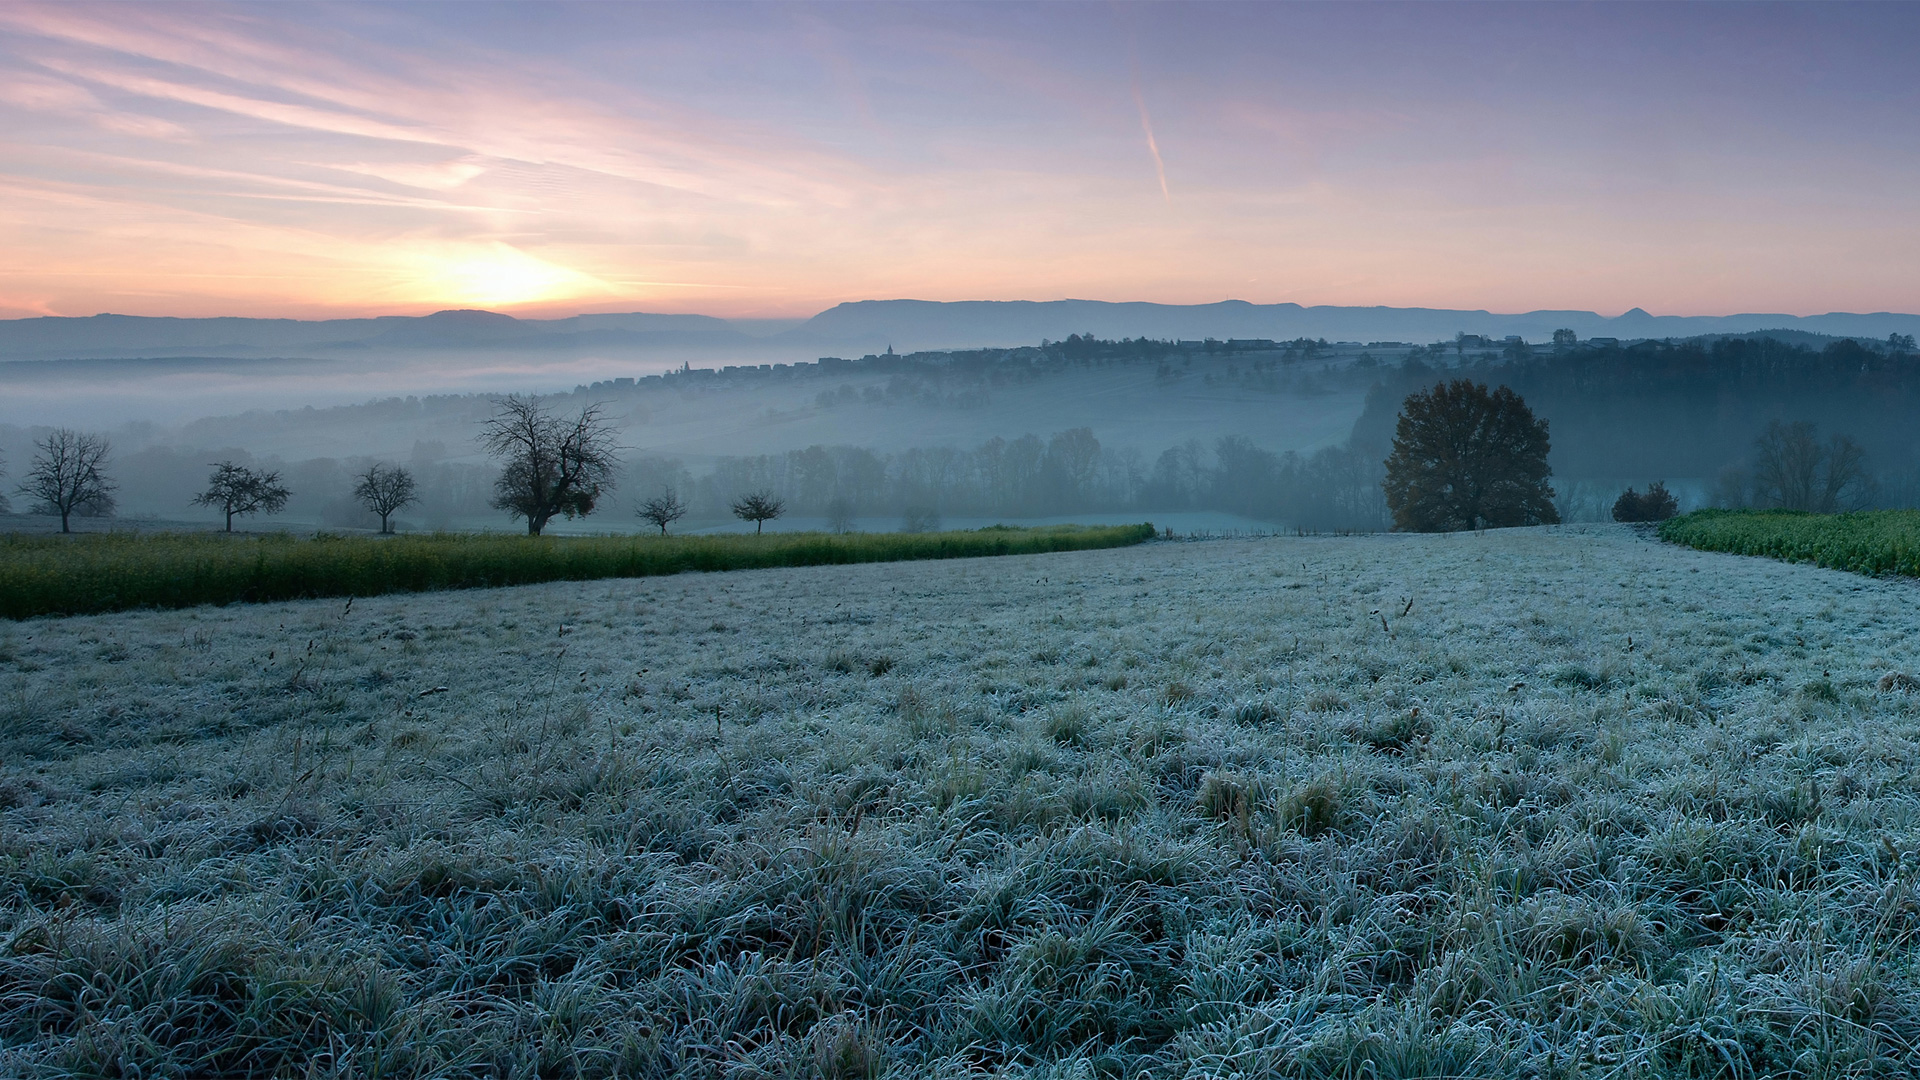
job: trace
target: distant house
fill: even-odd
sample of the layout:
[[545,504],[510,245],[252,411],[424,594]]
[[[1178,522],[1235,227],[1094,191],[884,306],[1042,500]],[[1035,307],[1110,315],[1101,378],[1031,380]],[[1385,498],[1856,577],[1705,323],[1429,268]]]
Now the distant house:
[[1612,337],[1592,337],[1587,340],[1587,344],[1593,347],[1602,348],[1615,348],[1619,346],[1620,342],[1618,338]]

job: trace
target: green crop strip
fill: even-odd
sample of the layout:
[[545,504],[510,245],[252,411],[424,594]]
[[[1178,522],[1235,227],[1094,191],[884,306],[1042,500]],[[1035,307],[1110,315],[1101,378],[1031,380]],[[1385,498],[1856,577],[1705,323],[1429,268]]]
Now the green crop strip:
[[1893,510],[1824,515],[1793,511],[1706,509],[1672,519],[1659,526],[1660,538],[1696,549],[1775,558],[1872,575],[1920,576],[1920,510]]
[[175,533],[0,537],[0,615],[11,619],[124,610],[519,585],[551,581],[650,576],[684,572],[1024,554],[1108,548],[1140,543],[1155,535],[1151,524],[1102,527],[992,528],[923,534],[792,534],[671,537],[629,536],[569,537],[443,534],[388,537],[271,534],[262,536]]

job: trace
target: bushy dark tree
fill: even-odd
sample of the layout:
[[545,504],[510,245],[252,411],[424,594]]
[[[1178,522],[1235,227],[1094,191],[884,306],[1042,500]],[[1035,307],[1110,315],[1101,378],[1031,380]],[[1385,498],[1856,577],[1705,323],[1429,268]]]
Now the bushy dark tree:
[[602,495],[614,488],[617,431],[598,404],[588,405],[571,421],[554,416],[532,398],[510,395],[496,403],[496,414],[484,422],[480,441],[485,450],[503,460],[503,470],[495,485],[494,507],[526,521],[529,534],[538,536],[555,515],[570,518],[591,514]]
[[662,536],[667,535],[668,526],[686,515],[687,511],[686,507],[672,487],[666,487],[661,494],[643,502],[638,509],[638,516],[659,528]]
[[112,494],[116,487],[102,472],[111,446],[105,438],[62,428],[54,431],[36,443],[37,451],[18,491],[33,501],[32,512],[60,516],[62,533],[69,533],[72,514],[102,515],[111,513],[115,504]]
[[756,525],[756,535],[761,534],[765,521],[775,519],[784,513],[784,501],[766,490],[741,496],[731,504],[732,513],[743,520],[753,521]]
[[381,534],[391,533],[390,516],[400,509],[418,501],[415,481],[410,471],[400,466],[374,463],[358,476],[353,494],[366,508],[379,516]]
[[232,533],[234,516],[261,513],[275,514],[283,510],[292,492],[282,485],[278,471],[256,471],[228,460],[214,464],[208,488],[192,500],[194,504],[221,509],[225,516],[225,530]]
[[1559,521],[1550,484],[1548,425],[1535,418],[1522,399],[1505,385],[1489,393],[1486,386],[1462,378],[1406,397],[1397,425],[1383,487],[1396,529],[1411,531],[1451,531],[1555,523]]
[[1612,509],[1612,517],[1617,522],[1654,522],[1667,520],[1677,514],[1677,501],[1660,480],[1649,484],[1645,493],[1638,493],[1631,486],[1619,496]]

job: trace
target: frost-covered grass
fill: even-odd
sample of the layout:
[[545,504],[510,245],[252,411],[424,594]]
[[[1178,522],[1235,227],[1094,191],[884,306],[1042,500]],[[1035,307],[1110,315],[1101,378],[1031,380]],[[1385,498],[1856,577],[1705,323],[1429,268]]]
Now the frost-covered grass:
[[1920,701],[1914,584],[1697,552],[1601,528],[1168,544],[1073,554],[774,570],[26,621],[0,632],[0,1074],[416,1076],[1539,1076],[1904,1075],[1920,1066]]
[[1661,538],[1704,550],[1787,559],[1861,573],[1920,576],[1920,510],[1889,510],[1827,515],[1781,510],[1743,510],[1705,509],[1664,522],[1658,530]]
[[187,533],[119,533],[72,536],[0,535],[0,618],[338,596],[343,597],[704,571],[1083,550],[1143,542],[1155,534],[1151,524],[1117,526],[989,527],[975,530],[902,534],[799,533],[689,536],[611,535],[580,537],[440,533],[397,536]]

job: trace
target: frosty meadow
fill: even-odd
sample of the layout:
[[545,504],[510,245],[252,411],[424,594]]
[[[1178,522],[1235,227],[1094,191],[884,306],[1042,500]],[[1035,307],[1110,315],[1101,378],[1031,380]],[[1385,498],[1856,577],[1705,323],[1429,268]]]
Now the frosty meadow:
[[1104,551],[541,584],[508,589],[42,619],[0,626],[0,1069],[13,1075],[614,1076],[1884,1076],[1920,1068],[1920,805],[1915,583],[1671,547],[1626,526],[1567,526],[1465,534],[1164,543]]

